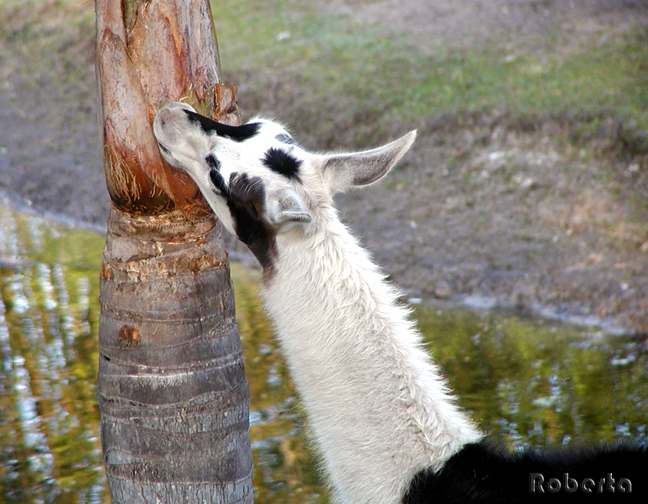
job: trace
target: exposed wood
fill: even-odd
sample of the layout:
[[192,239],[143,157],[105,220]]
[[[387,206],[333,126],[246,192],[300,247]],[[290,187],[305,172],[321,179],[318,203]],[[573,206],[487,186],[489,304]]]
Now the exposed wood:
[[218,51],[209,2],[205,0],[167,0],[137,1],[97,0],[97,73],[100,92],[105,168],[108,189],[113,203],[123,211],[147,214],[155,214],[188,204],[199,197],[196,186],[189,177],[165,164],[160,156],[150,125],[157,109],[166,102],[184,99],[202,113],[228,124],[240,123],[235,87],[220,84]]
[[218,51],[209,0],[96,0],[97,26],[97,75],[99,83],[106,183],[114,206],[109,217],[101,279],[100,347],[98,385],[104,459],[113,503],[252,503],[252,464],[248,430],[249,392],[243,366],[242,352],[234,317],[234,304],[226,255],[220,235],[220,227],[189,177],[165,164],[160,155],[150,127],[156,110],[166,102],[184,100],[206,115],[228,124],[240,123],[235,88],[220,83]]

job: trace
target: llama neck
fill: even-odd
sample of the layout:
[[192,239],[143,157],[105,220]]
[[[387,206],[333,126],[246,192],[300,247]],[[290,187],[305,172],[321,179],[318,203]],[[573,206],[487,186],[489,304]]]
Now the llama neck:
[[274,277],[267,282],[263,291],[266,307],[276,327],[279,340],[305,407],[337,500],[352,503],[395,503],[400,500],[411,477],[423,467],[438,468],[466,443],[478,440],[479,434],[447,393],[445,382],[434,365],[420,348],[420,336],[408,320],[408,311],[395,303],[396,293],[385,281],[365,252],[337,219],[332,217],[327,225],[298,240],[288,233],[277,237],[278,257]]

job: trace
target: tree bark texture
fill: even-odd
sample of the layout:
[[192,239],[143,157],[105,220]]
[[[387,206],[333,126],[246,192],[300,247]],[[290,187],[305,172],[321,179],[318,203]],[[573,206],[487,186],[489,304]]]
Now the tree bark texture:
[[186,212],[174,211],[152,220],[149,216],[132,216],[115,209],[110,220],[101,276],[101,296],[99,386],[102,444],[113,503],[161,502],[166,503],[228,503],[251,502],[251,458],[248,433],[249,393],[243,367],[243,358],[235,320],[234,305],[224,248],[214,248],[214,243],[220,243],[220,226],[215,226],[211,216],[202,212],[188,217]]
[[218,52],[208,0],[96,0],[97,26],[97,70],[101,102],[106,180],[113,207],[109,216],[100,285],[101,302],[98,385],[103,453],[113,504],[158,503],[252,503],[252,461],[249,443],[249,391],[243,367],[243,356],[234,317],[234,302],[220,226],[188,176],[164,164],[150,127],[156,111],[163,103],[184,99],[202,113],[229,124],[240,123],[235,88],[219,84]]

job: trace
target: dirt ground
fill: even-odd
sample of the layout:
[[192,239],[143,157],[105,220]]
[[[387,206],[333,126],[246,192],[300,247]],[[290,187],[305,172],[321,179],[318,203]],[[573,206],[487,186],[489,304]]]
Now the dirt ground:
[[572,43],[579,42],[578,34],[594,30],[598,25],[610,28],[607,33],[621,33],[630,27],[646,21],[647,11],[645,3],[641,0],[465,0],[454,2],[416,0],[404,2],[397,0],[334,0],[321,5],[330,12],[347,14],[360,24],[382,25],[388,31],[412,34],[429,45],[442,44],[469,48],[497,37],[508,37],[513,41],[524,36],[528,42],[533,40],[532,35],[542,36],[558,27],[569,32]]
[[[366,190],[342,195],[339,200],[344,219],[356,230],[384,269],[412,297],[423,297],[516,308],[523,311],[581,322],[598,323],[636,335],[648,332],[648,181],[644,152],[620,155],[613,146],[614,119],[610,119],[610,137],[596,138],[579,150],[569,141],[572,125],[570,117],[547,117],[524,121],[499,111],[458,116],[432,117],[421,121],[416,146],[388,181]],[[17,202],[44,211],[68,215],[101,229],[109,206],[102,170],[95,105],[92,34],[78,33],[69,38],[75,46],[78,76],[73,82],[38,81],[36,94],[22,69],[22,63],[0,47],[0,190]],[[462,46],[483,43],[495,36],[534,40],[550,27],[560,26],[574,34],[569,43],[579,43],[578,34],[603,26],[611,33],[620,33],[632,26],[648,26],[648,4],[643,0],[466,0],[460,2],[377,0],[336,0],[322,3],[322,8],[351,16],[359,24],[372,24],[433,42]],[[76,98],[73,103],[60,99],[60,86],[68,86]]]

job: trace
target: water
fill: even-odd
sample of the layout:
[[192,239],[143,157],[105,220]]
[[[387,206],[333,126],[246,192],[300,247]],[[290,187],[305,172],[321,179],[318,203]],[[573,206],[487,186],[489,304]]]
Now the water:
[[2,370],[0,377],[0,502],[58,502],[62,503],[85,502],[91,503],[108,502],[102,470],[98,428],[98,411],[95,398],[95,380],[97,363],[98,277],[103,238],[95,233],[68,229],[38,217],[15,212],[5,204],[0,204],[0,363]]
[[[95,380],[97,364],[98,280],[103,237],[93,232],[71,228],[34,215],[17,212],[0,200],[0,503],[109,503],[102,466],[98,430],[99,416],[95,396]],[[461,403],[484,429],[514,447],[568,442],[573,439],[613,441],[619,439],[646,440],[648,421],[648,382],[647,357],[639,352],[635,343],[588,328],[577,328],[479,312],[442,309],[421,302],[413,308],[431,351],[444,370]],[[324,503],[329,501],[315,469],[316,459],[310,451],[303,414],[257,296],[258,272],[233,265],[238,314],[252,396],[251,433],[255,463],[255,502],[260,503]]]

